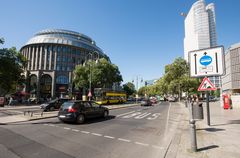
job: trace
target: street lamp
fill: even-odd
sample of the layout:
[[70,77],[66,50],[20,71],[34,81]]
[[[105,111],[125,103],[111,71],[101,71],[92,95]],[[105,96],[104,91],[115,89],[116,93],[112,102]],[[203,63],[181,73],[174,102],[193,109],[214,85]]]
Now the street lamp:
[[[92,87],[92,77],[91,64],[89,64],[89,89],[88,93],[89,101],[91,100],[92,95],[91,91]],[[98,62],[99,58],[99,53],[96,51],[91,52],[93,53],[88,53],[88,55],[86,57],[90,56],[91,57],[90,60],[93,61],[94,59],[94,53],[98,54],[97,55],[96,64]]]
[[[143,78],[142,77],[137,75],[136,78],[136,104],[138,100],[138,86],[139,78],[141,78],[140,82],[142,83],[143,82]],[[134,79],[133,82],[134,84]]]

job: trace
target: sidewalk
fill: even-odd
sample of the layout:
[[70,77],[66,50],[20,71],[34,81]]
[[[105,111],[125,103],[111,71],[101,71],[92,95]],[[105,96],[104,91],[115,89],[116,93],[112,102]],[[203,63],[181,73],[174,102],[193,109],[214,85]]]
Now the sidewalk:
[[[43,113],[39,110],[35,112],[31,113],[31,111],[30,109],[30,113],[25,113],[25,115],[22,114],[18,115],[14,115],[2,117],[0,117],[0,125],[3,124],[13,123],[29,121],[43,119],[57,117],[58,111],[47,112],[43,112]],[[106,107],[110,110],[122,108],[125,108],[135,106],[139,106],[139,104],[121,104],[117,105],[108,105],[104,107]],[[15,107],[8,107],[0,108],[1,111],[1,109],[8,110],[14,110],[19,109],[32,108],[28,106],[17,106]],[[30,115],[32,114],[32,116]],[[32,107],[33,109],[33,106]]]
[[184,113],[185,116],[182,121],[184,122],[182,127],[180,127],[182,132],[181,133],[180,140],[177,153],[177,158],[193,158],[191,157],[200,158],[218,158],[222,157],[233,158],[239,158],[240,156],[240,109],[225,110],[220,106],[220,102],[210,102],[210,122],[211,126],[207,126],[206,103],[203,104],[204,112],[204,121],[196,121],[197,133],[197,142],[198,152],[194,153],[190,151],[191,139],[190,141],[189,115],[188,108],[185,108]]

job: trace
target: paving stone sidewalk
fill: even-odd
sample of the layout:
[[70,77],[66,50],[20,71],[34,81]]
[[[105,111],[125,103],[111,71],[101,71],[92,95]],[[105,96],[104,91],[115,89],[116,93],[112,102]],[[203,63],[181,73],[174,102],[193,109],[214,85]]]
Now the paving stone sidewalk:
[[185,115],[182,120],[184,123],[182,124],[181,131],[179,145],[177,149],[177,158],[240,158],[240,109],[225,110],[220,106],[220,102],[210,102],[210,121],[211,125],[209,127],[207,124],[206,106],[205,103],[203,104],[204,112],[204,121],[197,121],[196,125],[197,129],[197,142],[198,152],[195,153],[190,151],[190,145],[191,139],[190,141],[189,116],[189,112],[187,107],[184,111]]

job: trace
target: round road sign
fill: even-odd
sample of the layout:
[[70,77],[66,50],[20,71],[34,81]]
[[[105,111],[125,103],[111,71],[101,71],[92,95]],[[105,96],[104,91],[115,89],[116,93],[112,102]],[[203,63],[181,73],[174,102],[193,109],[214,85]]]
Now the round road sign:
[[200,58],[200,64],[206,66],[210,64],[211,64],[212,60],[212,57],[208,56],[209,55],[204,55],[204,56]]

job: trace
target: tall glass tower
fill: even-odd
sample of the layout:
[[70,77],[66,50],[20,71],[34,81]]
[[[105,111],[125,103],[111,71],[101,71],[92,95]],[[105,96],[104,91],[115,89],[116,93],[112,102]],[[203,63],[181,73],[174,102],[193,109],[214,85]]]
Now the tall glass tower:
[[[209,48],[217,46],[216,24],[215,9],[213,2],[207,5],[206,4],[204,0],[199,0],[193,4],[190,10],[186,16],[184,23],[185,24],[185,28],[184,49],[184,58],[187,62],[189,60],[188,53],[191,51],[207,48]],[[220,78],[214,76],[209,79],[214,83],[216,87],[220,87]]]

